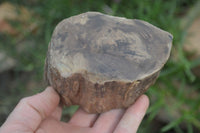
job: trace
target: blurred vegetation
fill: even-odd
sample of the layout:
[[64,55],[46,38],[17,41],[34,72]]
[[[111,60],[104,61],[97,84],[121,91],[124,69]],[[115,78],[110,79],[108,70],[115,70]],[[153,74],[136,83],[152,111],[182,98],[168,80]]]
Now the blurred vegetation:
[[[197,0],[169,0],[165,1],[159,0],[103,0],[99,1],[89,0],[72,0],[45,0],[41,1],[37,0],[10,0],[8,1],[16,6],[25,6],[32,14],[31,18],[28,20],[28,24],[33,23],[37,24],[35,31],[26,30],[22,27],[25,25],[20,22],[15,22],[11,21],[12,26],[17,28],[20,32],[14,36],[0,32],[0,50],[6,51],[8,55],[14,58],[17,62],[16,67],[10,71],[0,74],[0,92],[0,123],[2,123],[21,97],[29,95],[40,91],[44,89],[45,85],[43,82],[43,73],[44,61],[49,42],[54,28],[60,21],[68,17],[88,11],[97,11],[112,15],[144,20],[173,34],[174,38],[172,52],[170,59],[163,69],[157,82],[148,90],[147,94],[150,98],[151,104],[147,114],[138,132],[174,132],[181,133],[186,132],[191,133],[196,132],[200,132],[200,78],[195,75],[192,71],[192,69],[200,64],[200,59],[188,59],[189,53],[185,52],[183,48],[187,31],[187,27],[182,27],[181,24],[182,19],[187,15],[189,9],[197,3]],[[72,115],[74,108],[66,109],[64,114]],[[0,2],[1,5],[5,0]]]

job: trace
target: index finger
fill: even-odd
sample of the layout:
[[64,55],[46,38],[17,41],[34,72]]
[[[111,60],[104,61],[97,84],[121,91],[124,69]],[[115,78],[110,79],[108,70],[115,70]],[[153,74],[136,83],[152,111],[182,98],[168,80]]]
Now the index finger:
[[149,105],[149,100],[147,96],[146,95],[142,95],[142,97],[141,95],[134,104],[130,107],[129,107],[123,116],[116,128],[114,132],[115,133],[136,133],[139,126],[144,116]]

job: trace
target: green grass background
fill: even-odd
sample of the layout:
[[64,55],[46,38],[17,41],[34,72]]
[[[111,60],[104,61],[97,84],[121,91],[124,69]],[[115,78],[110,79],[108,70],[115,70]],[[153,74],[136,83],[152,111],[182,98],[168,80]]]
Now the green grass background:
[[[121,16],[133,19],[141,19],[146,21],[171,33],[174,37],[171,57],[163,69],[156,83],[148,90],[147,94],[151,100],[151,104],[149,108],[146,116],[139,129],[138,133],[149,132],[174,132],[181,133],[186,132],[191,133],[196,132],[200,132],[200,79],[192,73],[191,69],[199,65],[200,61],[199,59],[190,60],[187,58],[189,54],[183,50],[183,46],[187,32],[187,27],[190,23],[188,22],[185,27],[181,25],[182,19],[187,13],[198,1],[196,0],[98,0],[48,0],[9,0],[6,2],[10,2],[17,6],[23,5],[36,14],[30,21],[37,22],[38,28],[36,33],[31,33],[22,31],[23,39],[0,33],[0,49],[5,51],[12,57],[17,60],[17,65],[12,72],[9,72],[10,77],[1,79],[0,84],[3,84],[4,80],[6,80],[4,89],[0,89],[0,115],[2,116],[0,119],[0,124],[4,121],[6,117],[22,97],[36,93],[44,89],[45,85],[43,82],[43,75],[44,61],[47,49],[53,30],[58,23],[65,18],[88,11],[97,11],[117,16]],[[72,107],[64,110],[64,114],[68,114],[71,115],[77,107]],[[34,87],[27,88],[30,80],[35,83]],[[25,45],[20,52],[16,50],[20,45]],[[13,23],[14,26],[20,29],[19,23]],[[5,0],[0,2],[1,3],[5,2]]]

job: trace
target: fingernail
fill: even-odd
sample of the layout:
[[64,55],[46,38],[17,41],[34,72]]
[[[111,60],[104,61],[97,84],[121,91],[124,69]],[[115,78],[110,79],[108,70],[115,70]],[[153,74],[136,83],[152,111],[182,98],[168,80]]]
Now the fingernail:
[[50,86],[48,86],[45,90],[45,91],[50,92],[54,92],[54,89]]

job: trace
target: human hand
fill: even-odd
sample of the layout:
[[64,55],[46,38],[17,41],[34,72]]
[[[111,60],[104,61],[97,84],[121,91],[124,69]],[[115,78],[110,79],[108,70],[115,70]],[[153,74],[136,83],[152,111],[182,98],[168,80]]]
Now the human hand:
[[144,116],[149,104],[149,100],[147,96],[143,95],[131,106],[127,110],[121,109],[114,109],[99,115],[95,114],[89,114],[84,111],[80,108],[74,114],[69,122],[67,123],[60,121],[62,109],[58,106],[59,102],[59,96],[52,87],[48,87],[45,91],[30,97],[24,98],[20,101],[13,111],[9,116],[4,124],[0,127],[0,133],[42,133],[102,133],[135,133],[137,130]]

